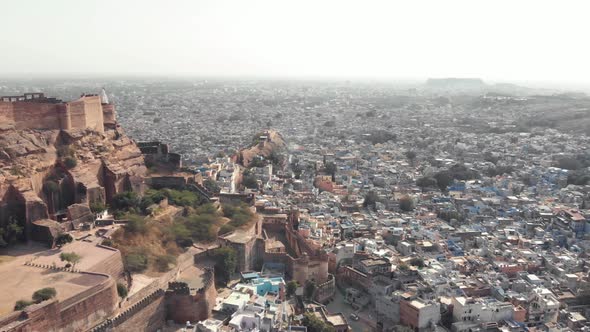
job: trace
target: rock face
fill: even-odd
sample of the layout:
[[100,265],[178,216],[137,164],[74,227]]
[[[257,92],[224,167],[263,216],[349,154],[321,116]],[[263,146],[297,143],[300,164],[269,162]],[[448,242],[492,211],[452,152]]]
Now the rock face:
[[286,150],[286,144],[281,134],[274,130],[270,130],[259,133],[254,137],[252,145],[247,148],[240,150],[238,153],[236,162],[246,167],[251,167],[256,163],[255,159],[270,159]]
[[[93,124],[92,128],[58,129],[39,129],[43,124],[32,124],[27,127],[38,127],[21,129],[17,126],[0,127],[0,229],[5,229],[8,224],[16,222],[25,230],[18,239],[31,239],[32,223],[37,220],[50,219],[60,221],[68,217],[68,207],[74,204],[85,204],[108,203],[116,193],[127,190],[143,190],[143,178],[146,173],[143,156],[134,142],[124,134],[114,121],[114,114],[109,113],[108,123],[97,125]],[[20,106],[28,104],[35,106],[30,111],[34,113],[39,106],[35,103],[19,102]],[[109,104],[101,104],[112,113],[115,107]],[[26,113],[28,109],[24,108],[19,111]],[[72,105],[72,110],[77,103],[67,103]],[[76,223],[69,223],[73,228]]]

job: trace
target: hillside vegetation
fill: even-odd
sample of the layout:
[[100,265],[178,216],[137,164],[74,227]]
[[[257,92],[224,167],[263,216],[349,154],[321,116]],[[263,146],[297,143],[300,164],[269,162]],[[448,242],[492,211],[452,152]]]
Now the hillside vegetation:
[[[140,198],[133,193],[123,193],[117,196],[115,200],[118,214],[128,222],[115,232],[110,240],[106,240],[105,244],[115,247],[121,251],[127,268],[130,272],[164,272],[174,266],[177,256],[187,248],[198,242],[210,242],[215,240],[219,234],[227,233],[241,227],[249,227],[256,219],[249,206],[243,203],[238,205],[201,204],[197,196],[191,191],[163,190],[148,190],[144,196]],[[169,199],[169,203],[183,208],[183,214],[178,216],[155,216],[147,215],[151,208],[165,197]]]

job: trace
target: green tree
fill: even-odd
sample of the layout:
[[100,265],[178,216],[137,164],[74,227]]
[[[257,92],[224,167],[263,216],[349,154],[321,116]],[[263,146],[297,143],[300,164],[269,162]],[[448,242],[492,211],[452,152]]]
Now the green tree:
[[413,164],[417,155],[415,154],[417,153],[411,150],[409,150],[404,153],[406,157],[410,162],[410,164],[414,165]]
[[423,268],[425,265],[424,259],[420,257],[415,257],[417,258],[413,258],[410,262],[411,265],[416,266],[420,268]]
[[32,298],[35,303],[39,303],[50,299],[55,297],[57,294],[55,288],[47,287],[49,288],[44,288],[40,289],[33,293]]
[[70,243],[73,241],[73,237],[70,234],[66,233],[61,233],[57,236],[56,240],[56,244],[59,248],[60,247],[68,243]]
[[243,172],[242,183],[246,188],[253,189],[258,189],[258,184],[256,176],[251,172],[247,170]]
[[335,163],[331,162],[327,162],[324,166],[325,172],[330,175],[332,176],[332,180],[334,181],[335,180],[335,176],[337,169],[337,167]]
[[453,179],[448,171],[440,171],[442,172],[437,172],[434,176],[434,177],[437,182],[437,184],[441,191],[446,191],[448,186],[453,182]]
[[94,213],[97,213],[102,212],[107,209],[106,205],[103,203],[99,201],[95,201],[95,202],[90,203],[89,208],[90,206],[90,210]]
[[365,207],[375,207],[378,199],[378,197],[377,193],[373,191],[368,191],[364,198],[363,205]]
[[215,262],[215,274],[219,281],[225,285],[230,281],[232,273],[236,270],[237,264],[237,260],[236,253],[234,249],[230,247],[222,247],[214,250],[213,251],[212,255]]
[[19,311],[22,310],[28,306],[34,304],[34,302],[33,301],[23,300],[18,300],[15,304],[14,309],[15,311]]
[[147,269],[148,263],[148,259],[146,255],[145,254],[136,252],[137,253],[131,253],[125,256],[125,260],[124,260],[127,270],[131,272],[141,272]]
[[286,293],[287,297],[290,297],[294,295],[298,287],[298,285],[297,281],[293,280],[292,280],[288,282],[286,286]]
[[117,194],[113,197],[111,205],[113,209],[120,210],[124,210],[137,209],[139,208],[140,200],[136,193],[131,191],[122,192]]
[[126,298],[128,294],[128,291],[127,286],[122,283],[117,283],[117,292],[120,298]]
[[128,214],[127,217],[128,221],[127,222],[124,226],[125,232],[127,232],[130,234],[143,234],[147,233],[148,227],[147,222],[144,217],[137,215],[132,214]]
[[399,199],[399,206],[402,211],[404,211],[408,212],[413,210],[414,208],[414,204],[413,200],[410,196],[406,195]]
[[68,252],[70,253],[64,252],[60,254],[60,260],[62,261],[66,261],[74,266],[80,261],[82,257],[74,252]]
[[557,165],[560,168],[570,170],[577,170],[583,167],[582,163],[578,160],[574,158],[569,157],[565,157],[558,160]]
[[64,159],[64,166],[65,164],[66,168],[71,169],[77,166],[77,161],[74,157],[70,156],[69,156]]
[[218,232],[218,235],[226,234],[231,232],[235,230],[235,227],[229,224],[225,224],[221,226]]
[[314,294],[316,289],[316,287],[315,283],[311,281],[307,281],[307,282],[304,287],[304,297],[309,300],[313,299]]
[[419,186],[423,190],[427,188],[431,188],[436,186],[437,184],[437,180],[431,177],[421,177],[423,178],[419,178],[416,182],[416,185]]
[[157,256],[154,263],[156,268],[159,272],[165,272],[169,270],[170,270],[170,265],[176,263],[176,257],[172,255],[159,255],[161,256]]
[[207,191],[208,191],[211,193],[218,194],[220,191],[221,190],[219,186],[216,181],[210,178],[208,178],[203,181],[203,185]]
[[0,228],[0,247],[6,247],[14,243],[23,235],[24,229],[13,216],[9,216],[7,226],[6,224],[4,228]]
[[304,314],[303,322],[302,322],[304,326],[306,326],[309,332],[335,332],[335,328],[331,325],[325,322],[312,313],[308,312]]

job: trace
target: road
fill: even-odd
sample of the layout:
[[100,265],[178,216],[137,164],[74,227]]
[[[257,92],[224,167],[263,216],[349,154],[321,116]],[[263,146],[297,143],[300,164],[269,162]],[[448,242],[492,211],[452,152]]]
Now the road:
[[340,312],[344,314],[350,326],[354,332],[373,331],[373,329],[367,324],[362,321],[363,320],[354,321],[350,318],[350,314],[356,311],[348,304],[344,302],[344,297],[339,290],[336,290],[332,303],[331,301],[327,306],[329,313],[338,313]]

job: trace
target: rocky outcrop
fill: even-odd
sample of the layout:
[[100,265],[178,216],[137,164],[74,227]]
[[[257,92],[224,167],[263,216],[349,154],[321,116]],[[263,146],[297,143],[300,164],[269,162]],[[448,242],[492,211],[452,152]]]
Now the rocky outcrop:
[[251,145],[247,148],[240,150],[236,157],[238,163],[246,167],[251,167],[256,165],[256,160],[271,160],[284,152],[287,147],[285,142],[281,134],[274,130],[269,130],[267,131],[256,134]]
[[24,229],[23,238],[31,239],[32,222],[42,219],[58,219],[72,217],[72,211],[78,220],[82,216],[72,210],[68,216],[67,208],[73,204],[108,203],[116,193],[127,190],[141,191],[146,170],[143,157],[135,142],[125,135],[119,126],[109,126],[103,132],[89,129],[62,130],[18,129],[11,127],[0,129],[0,228],[16,220]]

